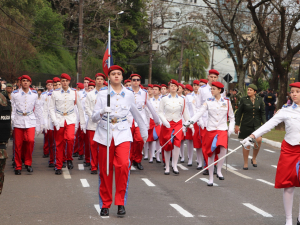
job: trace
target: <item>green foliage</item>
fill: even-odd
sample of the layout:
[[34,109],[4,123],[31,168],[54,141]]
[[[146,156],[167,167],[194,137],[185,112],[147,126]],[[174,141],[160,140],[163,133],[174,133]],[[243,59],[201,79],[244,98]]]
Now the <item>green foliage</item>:
[[270,86],[269,87],[269,82],[266,80],[261,79],[263,78],[259,78],[258,81],[258,85],[257,86],[259,90],[267,90]]

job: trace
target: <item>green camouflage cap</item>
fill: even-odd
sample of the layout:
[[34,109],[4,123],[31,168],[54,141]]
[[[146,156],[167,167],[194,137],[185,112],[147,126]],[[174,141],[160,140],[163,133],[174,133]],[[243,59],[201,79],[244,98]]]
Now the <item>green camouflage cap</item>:
[[7,82],[6,87],[12,87],[12,84],[8,83]]
[[257,86],[255,84],[251,84],[247,87],[250,88],[251,88],[256,91],[258,90]]

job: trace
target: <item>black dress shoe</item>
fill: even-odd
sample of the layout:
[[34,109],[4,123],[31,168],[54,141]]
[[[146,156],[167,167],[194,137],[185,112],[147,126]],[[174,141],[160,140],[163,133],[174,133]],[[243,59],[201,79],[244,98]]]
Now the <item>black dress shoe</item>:
[[154,161],[150,161],[148,162],[152,164],[153,162]]
[[74,152],[72,156],[74,157],[78,157],[79,155],[79,153],[77,151],[75,154]]
[[89,163],[84,162],[84,167],[88,167],[92,165]]
[[161,163],[161,161],[156,159],[156,163]]
[[209,175],[209,172],[207,168],[203,173],[203,175]]
[[132,164],[133,166],[137,166],[137,162],[133,161]]
[[153,157],[153,159],[156,159],[156,157]]
[[173,168],[173,173],[177,175],[179,174],[179,171],[175,171]]
[[300,222],[297,217],[297,225],[300,225]]
[[56,175],[61,175],[62,174],[62,170],[61,169],[57,169],[55,172]]
[[257,167],[257,164],[253,164],[253,160],[251,158],[251,165],[252,163],[253,167]]
[[91,174],[97,174],[97,170],[93,170],[92,169]]
[[142,167],[141,163],[137,163],[137,167],[136,165],[137,169],[142,170],[144,170],[143,165]]
[[78,160],[83,160],[84,156],[83,158],[83,155],[79,155]]
[[16,167],[16,165],[14,161],[12,164],[12,167]]
[[202,170],[204,168],[200,167],[197,167],[197,170]]
[[107,208],[102,208],[100,214],[100,216],[109,216],[109,209]]
[[49,167],[55,167],[55,164],[51,163],[50,162]]
[[213,183],[207,183],[207,186],[213,186]]
[[33,170],[31,166],[25,165],[25,169],[26,168],[28,172],[33,172]]
[[63,162],[63,164],[62,168],[66,168],[66,162]]
[[48,158],[50,156],[48,154],[44,154],[43,157],[44,158]]
[[21,170],[15,170],[15,175],[21,175]]
[[169,172],[164,172],[164,175],[169,175],[171,173]]
[[217,174],[217,168],[218,167],[214,166],[214,174],[213,172],[214,175]]
[[67,163],[68,169],[73,169],[73,164],[71,160],[68,160]]
[[181,160],[180,163],[184,163],[184,160]]
[[191,164],[186,165],[189,167],[190,167],[193,165]]
[[148,158],[144,158],[144,160],[148,160]]
[[219,177],[217,174],[217,178],[219,178],[219,180],[224,180],[224,177]]
[[248,170],[248,167],[243,167],[243,170]]
[[125,215],[126,214],[125,207],[123,205],[119,205],[118,208],[117,215]]

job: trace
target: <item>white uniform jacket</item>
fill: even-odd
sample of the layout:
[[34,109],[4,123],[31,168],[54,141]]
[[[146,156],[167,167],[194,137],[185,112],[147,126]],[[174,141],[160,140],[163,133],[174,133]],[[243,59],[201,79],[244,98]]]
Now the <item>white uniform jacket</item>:
[[75,111],[76,111],[76,104],[78,109],[79,114],[79,118],[82,130],[86,125],[84,114],[79,96],[76,90],[74,89],[69,88],[66,92],[61,88],[52,92],[51,101],[50,100],[49,110],[52,121],[55,126],[64,127],[64,123],[66,120],[67,125],[71,124],[75,124],[75,127],[78,127],[78,124],[76,124],[78,121],[77,115]]
[[270,131],[277,125],[282,122],[286,123],[285,124],[285,129],[286,133],[284,139],[286,142],[293,146],[298,145],[300,145],[300,113],[300,106],[294,103],[290,106],[284,105],[282,109],[281,109],[268,121],[253,133],[256,139],[257,138]]
[[[124,142],[133,141],[132,134],[131,135],[130,125],[126,119],[130,111],[133,116],[134,120],[139,124],[140,132],[142,137],[148,137],[148,131],[142,117],[134,103],[134,96],[133,92],[122,86],[123,87],[120,93],[118,95],[110,86],[110,107],[112,111],[110,114],[110,121],[109,126],[110,130],[109,135],[109,145],[111,142],[112,138],[114,138],[114,144],[118,145]],[[100,115],[101,110],[107,106],[107,91],[108,93],[107,86],[103,91],[103,89],[97,94],[96,103],[93,111],[92,120],[97,126],[93,140],[103,145],[107,146],[107,114]]]
[[49,110],[51,99],[52,94],[53,90],[49,90],[51,91],[44,92],[42,99],[44,100],[43,109],[43,114],[45,125],[45,129],[50,130],[54,130],[54,126],[52,120],[50,116]]
[[229,130],[232,134],[234,130],[235,120],[235,119],[230,100],[226,98],[221,97],[218,101],[214,97],[212,98],[208,98],[197,113],[191,118],[191,121],[197,121],[204,113],[208,113],[208,116],[207,131],[220,130],[228,130],[227,119],[227,114],[230,122],[229,126]]
[[36,127],[36,130],[39,131],[41,130],[41,126],[44,125],[42,107],[41,108],[41,103],[38,99],[38,95],[36,91],[34,90],[29,90],[26,94],[20,87],[20,89],[13,91],[12,95],[11,96],[12,114],[11,118],[12,118],[13,127],[20,128],[27,128]]
[[93,111],[96,103],[96,100],[98,93],[101,91],[97,91],[96,88],[95,88],[87,94],[85,101],[85,113],[88,118],[87,129],[87,130],[91,130],[95,131],[97,126],[97,123],[94,123],[92,120]]

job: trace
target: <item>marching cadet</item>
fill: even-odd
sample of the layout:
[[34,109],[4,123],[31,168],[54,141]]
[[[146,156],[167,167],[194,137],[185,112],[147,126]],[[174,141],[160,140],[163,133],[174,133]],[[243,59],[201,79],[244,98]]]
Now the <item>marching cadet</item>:
[[[177,166],[183,133],[181,128],[183,127],[182,120],[182,116],[187,122],[190,118],[188,112],[186,109],[185,99],[178,96],[177,91],[179,86],[177,81],[172,79],[170,82],[170,94],[167,96],[162,98],[160,102],[159,111],[159,116],[162,122],[160,140],[160,145],[164,146],[162,150],[164,151],[165,163],[166,166],[164,175],[168,175],[170,174],[169,170],[169,166],[171,154],[172,150],[172,166],[174,174],[178,175],[179,173]],[[192,132],[194,132],[193,126],[191,126]],[[169,139],[173,136],[173,138],[170,142]]]
[[269,88],[268,91],[267,95],[265,96],[264,97],[265,106],[266,118],[267,121],[272,118],[274,114],[276,98],[271,88]]
[[124,85],[126,88],[131,87],[131,80],[128,79],[124,81]]
[[233,111],[236,111],[238,108],[240,103],[240,99],[241,100],[239,95],[237,95],[237,90],[235,89],[233,89],[231,96],[230,94],[230,99],[232,107],[233,107]]
[[[75,139],[74,143],[75,142],[74,146],[73,157],[76,157],[81,156],[77,159],[82,160],[83,160],[84,151],[83,148],[83,143],[80,143],[80,140],[82,140],[82,136],[80,139],[80,135],[82,135],[82,133],[83,133],[81,129],[77,129],[77,132],[75,132]],[[76,90],[77,90],[79,94],[80,92],[80,91],[84,89],[84,87],[83,83],[77,83],[76,86],[77,84]]]
[[[219,72],[215,69],[211,69],[210,71],[209,69],[208,81],[207,85],[204,85],[198,90],[196,98],[196,111],[200,110],[201,107],[207,99],[212,97],[211,89],[212,83],[212,82],[216,82],[218,79]],[[207,124],[208,122],[208,114],[206,111],[199,119],[198,124],[200,128],[200,132],[202,143],[202,147],[204,146],[206,139],[205,137]],[[207,163],[208,157],[204,151],[202,151],[205,165],[207,165]],[[205,171],[204,171],[203,175],[208,175],[209,171],[207,170]],[[221,93],[222,97],[225,97],[224,93]],[[216,174],[216,169],[215,167],[214,174]],[[217,156],[216,154],[216,158],[217,160]]]
[[167,96],[167,85],[163,84],[159,85],[161,86],[161,97]]
[[89,77],[85,77],[84,80],[83,85],[84,83],[84,90],[87,94],[88,90],[89,92],[88,88],[89,86],[88,85],[90,82],[90,78]]
[[[53,80],[47,80],[46,82],[46,86],[47,90],[46,91],[42,93],[42,97],[41,97],[43,102],[42,107],[43,105],[43,115],[45,127],[44,138],[44,144],[43,149],[44,153],[43,158],[45,158],[49,157],[50,152],[52,152],[53,151],[55,147],[54,146],[53,126],[52,124],[52,130],[48,130],[50,125],[48,119],[49,121],[49,117],[45,115],[47,114],[48,116],[48,106],[47,108],[49,101],[48,94],[52,92],[53,90]],[[46,107],[46,111],[45,109]]]
[[27,75],[21,75],[21,88],[14,91],[11,99],[12,105],[12,121],[14,129],[15,141],[15,173],[17,175],[21,175],[22,163],[21,157],[22,153],[22,146],[24,141],[26,141],[26,152],[24,152],[25,160],[24,164],[28,172],[33,172],[32,165],[32,154],[34,146],[34,142],[35,134],[39,135],[42,132],[44,124],[41,105],[38,102],[38,96],[36,91],[29,88],[32,82],[31,78]]
[[53,80],[53,90],[60,89],[61,87],[61,83],[60,78],[56,77],[54,77]]
[[200,79],[199,87],[201,87],[207,84],[208,82],[208,80],[204,79]]
[[[138,125],[143,141],[146,142],[148,132],[144,120],[139,112],[135,103],[135,97],[133,92],[124,87],[121,83],[123,78],[124,69],[116,65],[109,68],[108,77],[110,81],[110,107],[107,107],[107,98],[108,92],[107,88],[99,92],[96,99],[96,102],[92,117],[93,122],[98,124],[95,132],[94,141],[99,143],[99,181],[99,195],[101,212],[100,216],[109,216],[109,209],[112,203],[113,168],[114,165],[115,169],[115,184],[116,188],[115,195],[115,205],[118,205],[118,210],[117,214],[122,216],[126,214],[125,207],[127,201],[130,170],[130,144],[133,140],[130,130],[130,126],[127,120],[127,116],[130,111]],[[109,144],[109,175],[106,174],[107,162],[107,144]],[[110,123],[109,130],[109,143],[107,143],[107,120],[109,119]],[[106,113],[110,113],[110,117],[108,118]]]
[[77,117],[75,111],[75,106],[77,106],[79,114],[80,120],[80,130],[81,128],[85,134],[86,124],[83,111],[79,97],[76,89],[71,89],[69,86],[71,78],[68,74],[62,73],[61,78],[62,88],[53,91],[49,108],[51,118],[55,127],[56,157],[55,174],[59,175],[62,173],[63,159],[63,151],[67,150],[66,156],[68,169],[73,169],[72,156],[74,141],[75,134],[78,127],[77,121]]
[[[152,150],[154,150],[150,144],[153,140],[152,136],[153,130],[154,126],[155,128],[155,123],[154,123],[152,115],[148,108],[146,108],[147,125],[148,124],[149,124],[148,133],[148,139],[146,143],[144,145],[144,160],[148,160],[149,154],[150,156],[150,158],[149,163],[153,163],[153,157],[155,157],[153,154]],[[148,84],[148,88],[142,88],[147,91],[147,96],[149,101],[153,96],[153,86],[152,84]],[[148,155],[149,151],[151,151],[150,154],[149,153]]]
[[[219,82],[212,82],[211,91],[213,97],[207,99],[200,109],[185,125],[189,126],[197,121],[204,113],[208,113],[208,118],[207,129],[205,137],[205,141],[202,149],[208,157],[208,166],[214,163],[215,154],[219,154],[220,158],[226,155],[228,144],[228,138],[230,134],[234,132],[234,114],[229,99],[221,96],[224,91],[224,85]],[[225,180],[221,172],[221,171],[225,158],[218,162],[217,167],[217,177],[220,180]],[[209,180],[207,184],[209,186],[213,186],[213,173],[214,167],[209,167]],[[230,122],[229,129],[227,125],[228,117]]]
[[92,121],[92,116],[93,112],[96,102],[97,95],[103,87],[103,81],[104,83],[106,77],[105,75],[101,73],[97,73],[95,76],[96,86],[96,88],[89,92],[87,95],[85,103],[85,112],[89,119],[88,118],[87,129],[87,135],[89,140],[91,152],[91,161],[90,159],[91,165],[91,174],[97,174],[98,164],[98,143],[92,139],[94,138],[94,137],[97,124]]
[[[299,176],[300,160],[299,162],[300,154],[300,138],[299,134],[300,130],[299,124],[300,118],[300,82],[296,82],[289,85],[291,88],[291,96],[294,103],[290,106],[286,105],[280,110],[267,122],[254,132],[248,137],[241,142],[245,148],[249,146],[253,146],[253,139],[257,139],[271,130],[276,126],[282,122],[286,123],[285,124],[285,129],[286,133],[283,141],[282,142],[279,160],[278,162],[275,180],[275,188],[279,189],[283,188],[283,202],[285,211],[286,219],[286,225],[292,225],[292,217],[293,199],[295,187],[300,187]],[[300,224],[299,217],[297,219],[297,224]]]
[[88,87],[89,92],[93,90],[95,87],[96,86],[94,82],[90,82],[89,85],[89,89]]
[[[147,127],[149,123],[148,124],[146,114],[146,109],[144,108],[148,107],[150,113],[152,114],[155,125],[159,125],[159,119],[155,112],[155,111],[152,106],[153,105],[148,102],[147,92],[141,88],[140,89],[141,76],[137,74],[131,74],[130,78],[131,80],[131,87],[133,91],[134,95],[134,102],[138,109]],[[139,170],[143,170],[143,167],[141,163],[142,157],[142,152],[144,144],[139,128],[137,123],[133,121],[132,127],[133,137],[133,142],[131,146],[131,156],[130,158],[134,166],[136,166]]]

